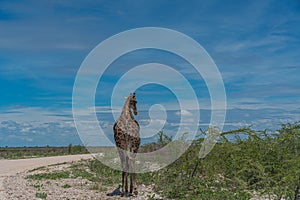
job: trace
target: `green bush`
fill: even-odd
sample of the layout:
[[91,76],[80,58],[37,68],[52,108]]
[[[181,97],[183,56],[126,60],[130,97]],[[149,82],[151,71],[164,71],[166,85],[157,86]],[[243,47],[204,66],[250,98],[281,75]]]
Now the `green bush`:
[[47,198],[47,194],[43,192],[44,193],[41,193],[37,192],[36,195],[37,198],[46,199]]
[[[260,195],[275,196],[279,199],[295,199],[299,196],[300,178],[300,122],[292,124],[284,124],[279,131],[255,131],[249,128],[229,131],[221,134],[220,140],[215,146],[213,150],[203,159],[198,158],[199,153],[203,139],[201,138],[195,141],[185,153],[176,161],[160,171],[139,175],[140,181],[144,183],[154,182],[156,186],[156,191],[161,191],[167,197],[177,199],[250,199],[254,192],[258,192]],[[229,134],[235,134],[235,139],[230,141],[225,137]]]

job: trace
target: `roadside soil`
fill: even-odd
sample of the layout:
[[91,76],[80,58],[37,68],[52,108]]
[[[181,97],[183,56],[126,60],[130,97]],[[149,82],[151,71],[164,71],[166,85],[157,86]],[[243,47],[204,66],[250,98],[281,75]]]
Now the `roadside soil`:
[[120,199],[133,199],[137,200],[156,199],[162,199],[161,197],[153,192],[153,186],[140,185],[138,188],[139,194],[134,197],[126,197],[116,196],[110,197],[106,194],[113,192],[119,185],[107,187],[97,184],[83,178],[69,178],[53,180],[34,180],[26,178],[28,175],[61,171],[68,169],[71,165],[79,162],[83,162],[83,160],[91,159],[94,157],[88,153],[83,155],[79,155],[61,156],[51,157],[35,158],[15,160],[0,160],[0,200],[36,200],[41,199],[58,200],[62,199],[67,200],[90,200],[95,199],[99,200]]

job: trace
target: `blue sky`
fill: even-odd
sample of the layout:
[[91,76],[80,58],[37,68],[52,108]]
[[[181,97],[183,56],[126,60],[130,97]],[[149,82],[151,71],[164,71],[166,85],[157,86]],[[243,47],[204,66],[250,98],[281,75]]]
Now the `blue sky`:
[[[64,145],[80,143],[72,119],[72,90],[76,73],[85,57],[97,44],[111,36],[129,29],[148,26],[169,28],[186,34],[201,44],[216,63],[223,78],[226,91],[228,108],[226,122],[227,128],[254,124],[258,127],[266,126],[272,128],[283,122],[292,122],[300,119],[300,91],[299,86],[300,64],[300,3],[296,0],[278,1],[274,0],[258,1],[164,1],[49,1],[12,1],[0,0],[0,7],[0,146]],[[197,96],[204,105],[209,105],[209,94],[203,80],[198,76],[193,76],[187,63],[172,54],[155,50],[135,52],[121,57],[112,64],[102,79],[104,87],[97,89],[96,102],[101,120],[100,124],[106,127],[109,135],[113,121],[112,116],[106,114],[105,109],[109,104],[109,97],[116,81],[130,67],[150,62],[157,62],[171,65],[183,74],[189,76],[191,84],[198,91]],[[176,100],[171,92],[165,88],[155,85],[148,85],[138,89],[140,108],[146,110],[153,104],[176,105]],[[178,121],[175,110],[168,117],[170,127]],[[137,118],[142,122],[149,120],[148,111]],[[203,124],[207,123],[209,112],[203,112],[201,119]],[[204,106],[203,110],[210,108]]]

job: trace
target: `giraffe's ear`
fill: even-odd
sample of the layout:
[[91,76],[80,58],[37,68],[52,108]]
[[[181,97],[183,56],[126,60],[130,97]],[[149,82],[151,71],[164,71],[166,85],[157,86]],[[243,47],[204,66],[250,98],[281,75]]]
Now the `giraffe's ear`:
[[132,93],[130,93],[130,96],[132,96]]
[[124,96],[124,99],[127,100],[127,98],[128,97]]

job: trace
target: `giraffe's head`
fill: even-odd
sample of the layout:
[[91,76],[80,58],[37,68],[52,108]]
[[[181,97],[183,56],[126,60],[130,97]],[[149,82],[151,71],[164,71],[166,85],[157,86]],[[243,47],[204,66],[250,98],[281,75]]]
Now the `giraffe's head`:
[[132,110],[136,116],[138,113],[136,105],[137,103],[136,97],[136,93],[133,93],[133,96],[130,92],[130,96],[128,97],[129,99],[129,106],[130,110]]

